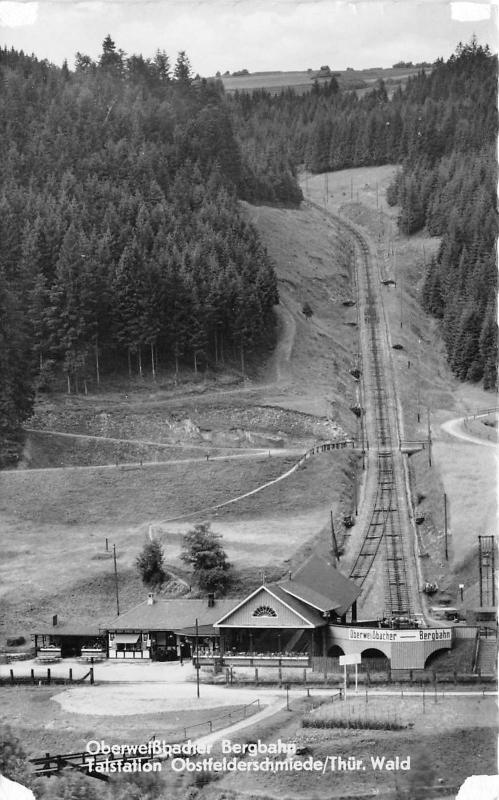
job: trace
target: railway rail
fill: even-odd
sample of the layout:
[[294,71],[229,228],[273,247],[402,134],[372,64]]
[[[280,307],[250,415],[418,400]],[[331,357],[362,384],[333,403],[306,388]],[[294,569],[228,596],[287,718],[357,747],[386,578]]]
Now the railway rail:
[[337,226],[349,235],[355,246],[355,270],[360,348],[362,360],[361,376],[364,401],[361,412],[371,451],[375,452],[374,464],[376,488],[367,526],[359,549],[350,572],[350,577],[362,586],[372,574],[374,563],[382,563],[384,580],[384,616],[391,618],[410,617],[419,607],[410,577],[408,561],[408,538],[410,531],[404,469],[400,447],[401,440],[394,382],[389,370],[387,330],[381,296],[379,275],[373,273],[369,247],[363,236],[352,224],[312,202],[308,202],[333,220]]

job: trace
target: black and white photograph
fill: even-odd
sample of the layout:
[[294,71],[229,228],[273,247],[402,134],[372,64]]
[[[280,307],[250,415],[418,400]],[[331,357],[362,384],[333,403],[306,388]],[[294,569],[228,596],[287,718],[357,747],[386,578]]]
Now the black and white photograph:
[[498,800],[497,571],[498,426],[497,369],[498,3],[406,0],[0,0],[0,800]]

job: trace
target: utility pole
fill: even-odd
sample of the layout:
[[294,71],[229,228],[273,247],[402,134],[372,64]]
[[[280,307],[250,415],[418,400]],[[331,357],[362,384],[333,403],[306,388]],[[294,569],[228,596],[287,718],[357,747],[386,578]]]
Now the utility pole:
[[430,409],[431,408],[427,407],[427,424],[428,446],[428,464],[430,468],[432,466],[431,451],[431,432],[430,413]]
[[363,398],[362,385],[363,377],[363,373],[361,369],[361,373],[359,379],[359,389],[360,411],[361,442],[362,462],[362,469],[365,470],[365,446],[364,421],[363,417],[364,415]]
[[117,569],[116,550],[116,546],[117,545],[113,544],[113,554],[114,564],[115,584],[116,596],[117,612],[117,616],[121,615],[120,614],[119,601],[119,595],[118,576]]
[[421,401],[420,392],[421,370],[421,338],[418,338],[418,363],[417,386],[417,420],[420,424],[420,399]]
[[331,530],[333,550],[336,559],[339,561],[340,558],[336,536],[334,528],[333,516],[333,512],[331,508],[330,515]]
[[403,326],[403,300],[402,287],[403,283],[402,278],[402,271],[400,274],[400,327],[402,330]]
[[445,492],[443,496],[444,498],[444,524],[445,546],[445,557],[448,561],[448,539],[447,516],[447,497]]
[[358,514],[358,489],[357,468],[357,464],[355,461],[354,470],[354,492],[355,512],[355,516],[359,515]]
[[199,675],[199,635],[198,622],[198,618],[196,618],[195,623],[195,638],[196,644],[195,648],[196,654],[196,676],[197,698],[201,697],[200,696]]

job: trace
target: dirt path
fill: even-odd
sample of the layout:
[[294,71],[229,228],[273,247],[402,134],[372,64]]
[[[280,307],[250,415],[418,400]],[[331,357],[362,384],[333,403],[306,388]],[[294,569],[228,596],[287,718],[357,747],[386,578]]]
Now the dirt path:
[[[98,441],[110,443],[155,447],[161,449],[171,449],[172,447],[199,450],[206,452],[206,445],[199,445],[188,442],[163,442],[139,439],[123,438],[119,438],[93,434],[80,434],[43,429],[24,428],[26,432],[31,433],[83,440]],[[266,452],[268,448],[244,448],[245,451]],[[238,446],[224,445],[221,449],[228,450],[242,450]],[[198,459],[203,461],[205,457]]]
[[200,446],[181,443],[175,445],[144,440],[116,438],[84,434],[77,434],[48,430],[24,429],[29,432],[72,439],[102,441],[100,442],[151,446],[163,449],[170,449],[177,446],[192,449],[204,450],[205,454],[201,456],[184,458],[148,461],[142,459],[131,462],[123,462],[108,464],[33,468],[21,469],[17,468],[3,471],[15,474],[57,472],[63,471],[72,472],[81,470],[124,469],[133,469],[193,463],[202,463],[208,461],[222,461],[256,459],[266,456],[274,458],[286,458],[292,456],[299,456],[303,454],[303,448],[241,448],[229,447],[223,449],[237,450],[237,452],[219,455],[212,455]]
[[249,716],[239,722],[224,728],[195,740],[195,744],[211,745],[223,738],[230,738],[239,731],[259,723],[282,710],[286,707],[286,701],[284,697],[276,698],[267,705],[260,711]]
[[274,383],[267,383],[260,388],[271,389],[277,384],[282,384],[288,381],[292,377],[291,366],[291,358],[296,336],[296,322],[292,313],[289,308],[283,300],[281,295],[279,305],[275,310],[278,320],[278,341],[276,347],[266,370],[266,376]]
[[[467,417],[455,418],[444,423],[440,426],[442,430],[454,437],[475,444],[482,446],[497,448],[497,443],[496,443],[471,435],[463,430],[463,425]],[[486,414],[478,416],[488,416]]]

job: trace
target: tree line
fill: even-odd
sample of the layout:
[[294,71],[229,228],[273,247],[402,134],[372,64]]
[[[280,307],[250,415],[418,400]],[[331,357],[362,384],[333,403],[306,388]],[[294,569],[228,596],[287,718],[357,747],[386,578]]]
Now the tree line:
[[251,167],[246,163],[234,133],[221,82],[194,79],[187,54],[180,53],[173,68],[162,50],[151,60],[136,55],[128,57],[107,36],[97,62],[78,52],[73,72],[8,48],[0,49],[0,239],[0,366],[3,378],[0,393],[0,435],[6,443],[32,408],[34,389],[63,374],[68,392],[82,391],[119,368],[141,376],[147,371],[155,377],[159,366],[178,369],[183,362],[198,368],[236,358],[244,373],[246,355],[273,342],[274,319],[272,310],[278,299],[275,271],[255,229],[239,214],[238,197],[254,198]]

